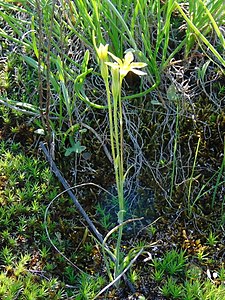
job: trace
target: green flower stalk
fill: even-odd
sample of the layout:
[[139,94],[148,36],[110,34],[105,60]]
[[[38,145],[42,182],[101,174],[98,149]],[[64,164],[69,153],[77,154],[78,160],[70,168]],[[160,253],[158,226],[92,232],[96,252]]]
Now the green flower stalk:
[[[118,221],[119,225],[123,223],[125,214],[124,193],[124,178],[123,155],[123,115],[121,95],[123,78],[131,71],[140,76],[147,74],[139,70],[147,65],[141,62],[133,62],[134,58],[132,51],[127,52],[122,60],[108,51],[108,45],[104,45],[100,44],[99,48],[96,48],[100,64],[101,75],[104,81],[107,93],[108,111],[109,115],[111,148],[114,166],[118,197],[119,204]],[[116,261],[114,273],[115,278],[122,272],[120,260],[120,252],[123,230],[122,224],[119,229],[115,253]],[[109,87],[108,70],[108,65],[111,69],[111,92]],[[112,59],[116,62],[108,62],[108,54]],[[112,93],[112,99],[110,98]]]

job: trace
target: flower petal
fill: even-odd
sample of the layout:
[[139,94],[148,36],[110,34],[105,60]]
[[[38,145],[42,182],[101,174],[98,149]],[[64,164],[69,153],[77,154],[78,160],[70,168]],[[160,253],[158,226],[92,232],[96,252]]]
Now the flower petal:
[[122,60],[110,52],[107,53],[120,65],[122,65]]
[[128,65],[129,64],[134,60],[134,57],[132,52],[130,51],[126,53],[124,59],[124,64]]
[[130,71],[140,76],[147,75],[147,73],[142,71],[131,68],[131,70]]
[[105,62],[105,64],[113,68],[113,69],[117,69],[120,68],[119,64],[115,62]]
[[130,64],[131,68],[142,68],[148,65],[146,63],[138,62],[133,62],[132,64],[131,62],[131,66]]
[[108,50],[108,46],[110,45],[106,44],[105,47],[101,42],[99,48],[97,48],[97,53],[100,60],[106,60],[107,58]]
[[127,67],[124,66],[120,68],[120,73],[123,79],[126,75],[127,75],[129,71],[131,71],[130,67],[129,66]]

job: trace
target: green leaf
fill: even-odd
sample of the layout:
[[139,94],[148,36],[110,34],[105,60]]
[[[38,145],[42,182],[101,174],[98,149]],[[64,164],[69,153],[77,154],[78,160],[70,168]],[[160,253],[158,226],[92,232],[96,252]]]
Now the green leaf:
[[201,81],[202,80],[203,83],[204,79],[204,78],[208,67],[211,62],[211,60],[207,60],[202,67],[203,68],[198,68],[198,77]]
[[37,45],[37,42],[35,34],[35,29],[34,16],[32,16],[31,21],[31,31],[32,45],[35,55],[38,59],[39,56],[39,53]]
[[87,148],[85,146],[81,146],[80,141],[79,141],[75,143],[74,144],[73,146],[66,149],[65,156],[68,156],[73,153],[77,153],[79,154]]
[[179,99],[179,95],[178,97],[176,86],[173,84],[171,84],[168,88],[167,92],[167,96],[168,100],[173,101],[175,101]]
[[117,213],[118,219],[118,223],[120,224],[124,221],[124,217],[123,217],[126,211],[125,210],[121,210]]
[[89,50],[86,50],[85,55],[84,53],[84,58],[82,63],[81,66],[82,73],[84,73],[88,71],[88,64],[90,55]]

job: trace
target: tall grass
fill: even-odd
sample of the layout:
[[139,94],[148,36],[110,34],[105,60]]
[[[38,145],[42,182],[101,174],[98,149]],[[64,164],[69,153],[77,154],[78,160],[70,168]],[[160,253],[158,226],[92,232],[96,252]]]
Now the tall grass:
[[[161,74],[175,56],[185,47],[186,55],[190,53],[195,41],[203,42],[211,51],[210,59],[217,61],[221,66],[225,65],[223,58],[216,48],[207,38],[214,30],[222,48],[225,44],[223,34],[220,29],[220,25],[224,24],[224,6],[223,1],[217,1],[213,3],[200,0],[194,2],[190,1],[188,6],[169,0],[162,4],[160,0],[147,0],[123,2],[106,0],[102,1],[62,1],[44,2],[31,0],[24,3],[21,7],[5,2],[0,5],[5,9],[0,11],[0,16],[12,29],[15,35],[9,35],[2,27],[0,31],[1,36],[25,47],[29,56],[25,53],[23,57],[25,61],[38,71],[40,99],[40,105],[42,109],[42,102],[41,91],[44,78],[47,80],[46,84],[49,91],[48,81],[52,90],[46,94],[59,97],[59,101],[51,100],[51,105],[58,106],[56,110],[52,109],[48,114],[56,116],[60,119],[61,128],[66,114],[70,124],[73,120],[74,107],[77,102],[77,98],[89,105],[95,105],[99,108],[104,108],[104,103],[94,104],[87,96],[82,88],[82,83],[85,77],[93,71],[88,65],[88,55],[86,54],[82,64],[82,54],[73,53],[73,59],[68,55],[70,44],[78,41],[73,37],[79,38],[81,48],[86,48],[90,51],[94,49],[93,36],[100,43],[110,43],[110,50],[120,58],[126,49],[133,48],[139,60],[148,64],[148,81],[143,90],[136,94],[130,95],[125,95],[124,99],[130,99],[144,96],[159,86]],[[178,12],[181,25],[182,17],[187,24],[186,35],[177,39],[172,38],[173,48],[170,46],[171,38],[172,23]],[[50,109],[48,104],[43,109]],[[48,44],[42,43],[46,39]],[[77,47],[74,51],[81,51]],[[21,15],[26,16],[23,20]],[[49,102],[49,98],[44,100]]]
[[186,14],[180,5],[176,1],[176,6],[178,10],[181,14],[184,19],[187,23],[188,27],[187,32],[186,55],[189,54],[195,40],[196,39],[201,43],[203,42],[208,49],[210,50],[212,54],[208,54],[212,61],[217,61],[223,68],[225,65],[224,59],[216,48],[206,37],[214,30],[216,34],[220,41],[220,45],[224,50],[225,44],[223,34],[219,28],[220,24],[224,24],[224,12],[225,4],[221,1],[217,1],[214,5],[208,6],[211,8],[209,9],[202,0],[194,2],[190,1],[189,9],[189,13],[190,17]]

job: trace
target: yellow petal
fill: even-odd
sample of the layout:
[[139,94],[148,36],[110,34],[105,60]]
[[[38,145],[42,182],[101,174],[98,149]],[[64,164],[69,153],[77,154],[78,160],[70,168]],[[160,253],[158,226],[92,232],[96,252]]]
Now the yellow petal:
[[119,64],[115,62],[105,62],[105,64],[113,68],[114,69],[118,69],[119,68]]
[[104,46],[101,42],[99,48],[97,48],[97,53],[100,60],[106,60],[108,55],[108,44],[107,44]]
[[120,73],[123,79],[125,76],[126,76],[129,71],[131,71],[130,67],[123,67],[121,68],[120,69]]
[[135,63],[131,63],[131,68],[142,68],[148,65],[146,63],[138,62],[133,62]]
[[122,65],[122,60],[110,52],[107,53],[120,65]]
[[131,70],[130,71],[140,76],[147,75],[147,73],[142,71],[131,68]]
[[124,59],[124,63],[126,64],[130,64],[134,59],[133,53],[130,51],[126,53]]

